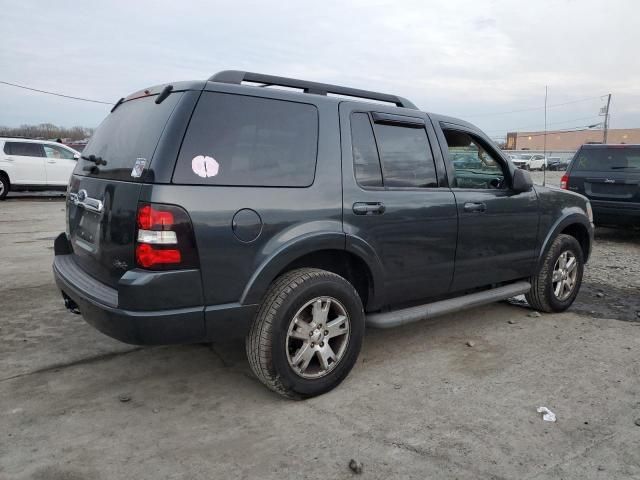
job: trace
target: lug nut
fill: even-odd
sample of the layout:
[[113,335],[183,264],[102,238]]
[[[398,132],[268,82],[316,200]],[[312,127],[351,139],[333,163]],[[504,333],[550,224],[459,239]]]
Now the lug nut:
[[325,336],[329,334],[328,330],[325,330],[324,333]]
[[324,347],[324,342],[320,342],[320,347]]
[[309,336],[312,337],[314,333],[313,332],[313,331],[309,333]]
[[311,347],[315,347],[315,343],[313,341],[311,344]]

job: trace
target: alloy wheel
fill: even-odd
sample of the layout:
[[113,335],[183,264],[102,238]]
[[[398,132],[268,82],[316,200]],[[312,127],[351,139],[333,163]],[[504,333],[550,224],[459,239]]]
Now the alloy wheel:
[[562,252],[556,261],[552,274],[552,288],[554,295],[558,300],[563,301],[570,297],[575,287],[578,270],[578,261],[576,257],[571,251],[567,250],[567,251]]
[[290,323],[286,339],[286,348],[289,365],[298,376],[308,379],[315,379],[326,375],[336,367],[344,356],[348,345],[350,333],[350,321],[345,308],[336,298],[324,296],[315,298],[305,304],[294,316]]

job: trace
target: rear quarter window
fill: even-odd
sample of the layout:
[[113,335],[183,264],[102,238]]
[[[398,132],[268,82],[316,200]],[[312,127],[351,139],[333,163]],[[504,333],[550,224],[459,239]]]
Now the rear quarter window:
[[199,100],[186,133],[173,176],[174,183],[211,185],[305,187],[314,183],[318,136],[318,115],[316,107],[309,104],[239,95],[204,92]]

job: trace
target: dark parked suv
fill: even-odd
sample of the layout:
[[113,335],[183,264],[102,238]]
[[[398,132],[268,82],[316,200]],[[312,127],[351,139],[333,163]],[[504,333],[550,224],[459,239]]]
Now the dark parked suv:
[[151,87],[120,100],[92,137],[70,181],[67,205],[67,231],[55,240],[54,275],[68,307],[105,334],[133,344],[162,344],[212,341],[237,335],[246,336],[247,354],[253,371],[270,389],[290,397],[302,398],[324,393],[343,381],[357,360],[366,326],[387,328],[521,294],[538,310],[555,313],[567,309],[576,297],[593,238],[589,203],[582,195],[532,185],[528,172],[516,169],[484,133],[465,121],[419,111],[410,101],[391,95],[246,72],[224,71],[206,80]]
[[595,223],[601,225],[631,225],[640,226],[640,145],[629,145],[585,144],[577,151],[561,181],[562,188],[581,193],[590,199],[592,204]]

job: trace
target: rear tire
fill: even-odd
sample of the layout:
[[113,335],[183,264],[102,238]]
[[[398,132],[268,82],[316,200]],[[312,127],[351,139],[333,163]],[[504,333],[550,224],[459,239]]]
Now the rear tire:
[[574,301],[580,289],[584,268],[584,259],[582,250],[577,240],[570,235],[560,234],[555,238],[541,263],[537,274],[531,278],[531,290],[525,296],[530,306],[537,310],[545,312],[562,312],[569,308]]
[[288,272],[276,279],[267,292],[246,338],[246,351],[252,371],[265,386],[279,394],[294,399],[306,398],[322,394],[334,388],[344,380],[353,367],[359,354],[364,334],[365,316],[359,295],[348,281],[334,273],[314,268],[303,268]]
[[4,200],[6,197],[10,189],[10,183],[8,177],[4,174],[0,174],[0,200]]

